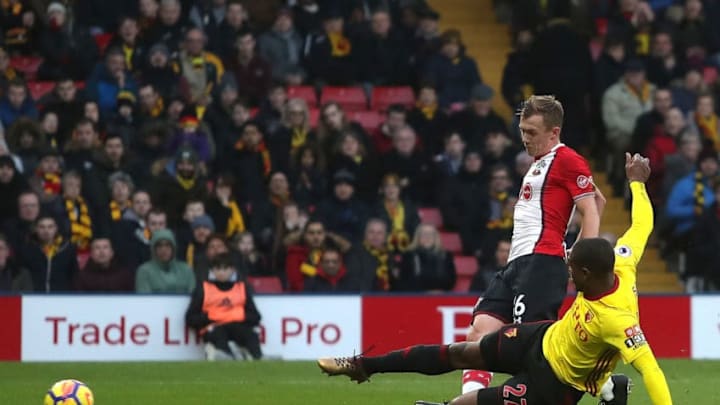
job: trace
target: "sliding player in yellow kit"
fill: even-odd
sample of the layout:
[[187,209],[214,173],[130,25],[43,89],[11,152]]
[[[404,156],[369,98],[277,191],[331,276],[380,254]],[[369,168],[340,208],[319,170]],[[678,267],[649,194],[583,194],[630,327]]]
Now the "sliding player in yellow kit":
[[440,374],[460,369],[480,369],[512,374],[511,378],[502,385],[465,394],[451,401],[450,405],[575,405],[586,392],[596,396],[620,359],[633,365],[642,375],[653,405],[670,405],[672,401],[665,378],[640,327],[636,286],[636,267],[643,253],[653,225],[653,210],[644,185],[650,174],[648,159],[626,154],[626,172],[632,194],[632,225],[613,248],[606,240],[598,238],[582,239],[574,245],[568,261],[569,270],[579,292],[568,312],[558,321],[505,325],[498,331],[483,337],[480,342],[466,342],[447,345],[418,345],[376,357],[360,356],[318,359],[318,365],[328,375],[347,375],[354,381],[365,382],[371,374],[389,372],[416,372],[429,375]]

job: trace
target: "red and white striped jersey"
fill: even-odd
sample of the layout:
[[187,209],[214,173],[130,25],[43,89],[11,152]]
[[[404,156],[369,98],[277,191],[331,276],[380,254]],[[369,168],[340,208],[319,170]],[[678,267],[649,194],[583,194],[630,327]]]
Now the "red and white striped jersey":
[[565,253],[564,240],[569,222],[573,213],[575,201],[587,197],[594,196],[594,188],[588,162],[574,150],[562,144],[558,144],[548,153],[536,159],[525,175],[514,211],[514,225],[509,260],[529,254],[543,254],[563,257]]

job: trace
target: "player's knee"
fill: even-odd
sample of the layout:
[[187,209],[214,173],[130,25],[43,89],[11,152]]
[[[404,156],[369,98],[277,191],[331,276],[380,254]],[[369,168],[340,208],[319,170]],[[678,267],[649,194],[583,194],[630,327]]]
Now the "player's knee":
[[486,314],[477,314],[474,318],[471,326],[468,331],[466,340],[475,342],[480,341],[482,337],[498,330],[503,326],[503,322]]

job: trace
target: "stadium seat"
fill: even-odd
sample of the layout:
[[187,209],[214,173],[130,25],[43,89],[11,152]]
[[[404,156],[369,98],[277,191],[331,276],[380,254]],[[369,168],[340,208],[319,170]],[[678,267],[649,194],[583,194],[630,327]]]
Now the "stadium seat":
[[309,112],[310,118],[310,124],[311,128],[316,128],[318,124],[320,113],[318,108],[311,108]]
[[467,293],[471,284],[471,278],[467,277],[458,277],[452,292],[459,293]]
[[346,87],[326,86],[322,89],[320,102],[323,104],[332,101],[336,102],[341,105],[345,111],[360,111],[367,110],[367,100],[364,90],[360,87]]
[[96,45],[101,56],[104,54],[106,49],[114,37],[114,33],[103,33],[94,36],[93,38]]
[[49,93],[53,90],[55,86],[55,82],[49,81],[38,81],[34,82],[28,82],[28,86],[32,99],[37,101],[38,100],[45,95]]
[[310,86],[289,86],[287,89],[287,93],[288,98],[299,98],[305,100],[309,108],[313,108],[317,106],[317,95],[314,87]]
[[422,223],[430,224],[435,226],[436,228],[441,229],[443,226],[443,221],[441,213],[439,209],[430,207],[426,207],[424,208],[419,208],[418,211]]
[[42,57],[26,56],[22,56],[20,57],[13,57],[10,61],[10,65],[15,69],[23,74],[26,80],[30,81],[35,79],[38,70],[43,61]]
[[361,125],[365,130],[372,131],[376,130],[380,126],[383,121],[383,116],[377,111],[368,110],[366,111],[352,111],[347,113],[348,119],[351,121],[355,121]]
[[266,277],[248,277],[248,281],[252,286],[256,293],[282,293],[283,289],[281,281],[278,277],[272,276]]
[[414,107],[415,101],[414,93],[411,87],[407,86],[400,86],[396,87],[374,87],[372,91],[371,104],[371,108],[375,110],[382,111],[386,110],[391,104],[401,104],[409,108]]
[[465,256],[455,255],[453,259],[456,269],[456,273],[458,277],[467,277],[472,278],[478,270],[478,265],[477,258],[473,256]]
[[440,236],[444,249],[449,252],[454,253],[458,253],[462,252],[462,243],[460,237],[458,233],[450,232],[441,232]]

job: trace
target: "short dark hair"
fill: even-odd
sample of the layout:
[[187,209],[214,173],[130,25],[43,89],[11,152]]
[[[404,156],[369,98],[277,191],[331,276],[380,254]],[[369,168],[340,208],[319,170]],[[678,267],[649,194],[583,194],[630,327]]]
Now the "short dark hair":
[[227,253],[222,253],[214,257],[210,262],[210,269],[225,268],[230,267],[234,267],[234,262],[231,254]]
[[396,103],[389,105],[389,106],[387,110],[387,115],[389,115],[393,113],[405,114],[407,113],[407,109],[406,108],[403,104]]
[[592,274],[604,274],[613,272],[615,260],[615,256],[613,247],[610,242],[602,238],[586,238],[578,241],[573,245],[569,261],[572,265],[587,268]]
[[564,110],[561,103],[556,98],[554,95],[532,95],[524,102],[520,112],[520,116],[523,120],[535,115],[542,115],[546,128],[562,127],[564,115]]

